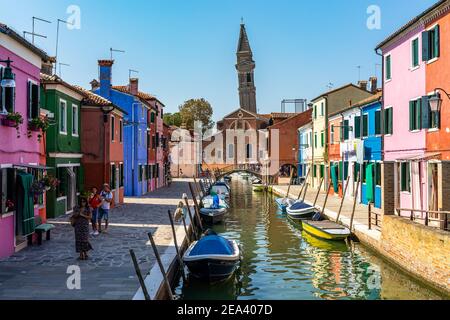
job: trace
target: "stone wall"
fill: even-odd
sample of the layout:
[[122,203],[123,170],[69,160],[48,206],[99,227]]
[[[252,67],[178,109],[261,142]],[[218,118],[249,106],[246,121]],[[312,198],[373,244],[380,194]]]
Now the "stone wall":
[[394,215],[395,213],[395,162],[383,162],[382,165],[382,211],[386,215]]
[[[433,228],[424,226],[410,221],[407,219],[396,216],[385,216],[383,220],[383,227],[380,241],[377,249],[393,262],[405,269],[414,276],[423,280],[442,290],[447,291],[450,295],[450,233]],[[377,246],[376,243],[371,245]]]

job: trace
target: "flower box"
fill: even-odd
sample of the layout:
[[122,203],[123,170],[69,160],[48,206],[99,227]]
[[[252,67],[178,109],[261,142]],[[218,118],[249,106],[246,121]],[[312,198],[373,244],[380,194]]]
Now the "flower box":
[[39,132],[41,130],[39,126],[37,124],[33,123],[29,123],[28,128],[31,131],[35,132]]
[[17,125],[15,121],[10,119],[4,118],[1,119],[1,123],[3,126],[12,127],[16,127]]

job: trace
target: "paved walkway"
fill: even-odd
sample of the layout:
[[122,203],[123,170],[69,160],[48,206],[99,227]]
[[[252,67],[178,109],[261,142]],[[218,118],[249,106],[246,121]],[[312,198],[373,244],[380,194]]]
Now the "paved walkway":
[[[362,232],[375,240],[380,240],[381,234],[380,229],[373,225],[371,231],[368,227],[368,207],[362,204],[357,203],[355,210],[353,225],[354,229]],[[342,199],[334,195],[330,195],[327,201],[325,213],[331,220],[336,220],[339,209]],[[343,225],[349,226],[353,207],[353,199],[347,197],[344,201],[339,220]],[[313,204],[317,194],[317,189],[312,188],[308,188],[305,200],[306,203]],[[322,209],[325,202],[326,195],[326,191],[321,191],[316,202],[316,207]],[[301,186],[291,186],[289,194],[289,198],[297,199],[298,195],[300,192]],[[274,186],[273,188],[274,192],[280,194],[278,195],[286,196],[288,186]],[[373,209],[376,210],[380,209]]]
[[[110,214],[110,226],[108,234],[102,234],[90,240],[94,248],[90,255],[90,259],[86,261],[78,261],[74,245],[74,232],[66,216],[50,221],[57,226],[52,232],[52,240],[44,241],[42,246],[29,247],[4,260],[0,260],[0,299],[132,299],[138,289],[139,285],[129,253],[130,248],[134,249],[144,276],[156,262],[147,237],[149,230],[154,234],[156,243],[161,253],[165,251],[172,242],[172,232],[167,212],[170,208],[172,212],[180,200],[183,193],[189,194],[187,181],[174,181],[170,187],[163,188],[140,198],[125,198],[125,204],[112,210]],[[67,270],[70,265],[79,266],[81,271],[81,290],[69,290],[66,283],[69,276]],[[177,228],[183,228],[180,224]]]

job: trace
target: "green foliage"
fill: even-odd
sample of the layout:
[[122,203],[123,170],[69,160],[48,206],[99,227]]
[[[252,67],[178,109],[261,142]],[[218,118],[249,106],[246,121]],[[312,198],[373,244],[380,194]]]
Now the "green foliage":
[[203,125],[203,132],[213,127],[214,123],[212,120],[213,110],[209,102],[202,98],[200,99],[191,99],[185,102],[179,108],[183,124],[185,124],[188,130],[194,129],[194,121],[201,121]]
[[163,120],[165,124],[170,126],[171,125],[179,127],[181,126],[183,122],[181,116],[182,115],[178,112],[174,113],[166,113],[163,118]]

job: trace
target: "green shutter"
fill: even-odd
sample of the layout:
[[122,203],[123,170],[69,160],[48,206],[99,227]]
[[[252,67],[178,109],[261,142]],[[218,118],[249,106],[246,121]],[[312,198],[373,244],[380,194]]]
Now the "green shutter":
[[355,138],[360,138],[361,136],[361,129],[360,116],[355,116],[354,120],[354,124]]
[[368,115],[363,115],[363,137],[367,137],[368,135]]
[[421,125],[423,129],[427,129],[431,127],[431,117],[432,117],[430,108],[428,100],[429,100],[429,97],[427,96],[423,96],[422,99],[422,121]]
[[412,42],[412,63],[413,67],[417,67],[419,64],[419,62],[418,49],[419,51],[418,42],[420,40],[416,39]]
[[313,175],[315,179],[317,176],[317,166],[315,165],[313,165]]
[[358,163],[354,163],[354,182],[357,182],[359,176],[360,170],[360,164]]
[[418,99],[417,101],[416,99],[416,130],[418,130],[422,129],[422,99]]
[[330,144],[334,144],[335,140],[334,135],[334,125],[331,125],[330,130]]
[[344,140],[348,140],[349,138],[349,120],[345,120],[344,123]]
[[429,48],[429,33],[428,31],[424,31],[423,33],[422,31],[422,61],[426,61],[430,60],[429,55],[430,55]]
[[324,132],[321,132],[321,147],[324,147],[325,143],[325,136]]
[[343,164],[344,165],[343,170],[344,171],[343,176],[343,181],[345,181],[347,179],[348,175],[349,163],[348,161],[344,161]]
[[393,132],[393,127],[392,118],[393,110],[392,108],[388,108],[384,110],[384,120],[385,130],[384,134],[392,134]]
[[415,117],[414,113],[415,109],[415,105],[414,101],[410,101],[409,104],[409,130],[412,131],[414,130],[414,121]]
[[338,165],[339,175],[339,181],[343,181],[343,163],[341,160]]
[[434,58],[439,57],[440,55],[440,30],[439,25],[436,25],[435,29],[434,27],[434,38],[433,36],[434,41],[433,46],[434,50]]
[[375,114],[375,135],[380,135],[381,133],[381,111],[376,111]]
[[317,119],[317,106],[314,106],[314,119]]
[[319,177],[323,178],[324,176],[324,165],[320,165],[320,174],[321,176]]
[[386,80],[390,80],[391,78],[391,57],[390,55],[386,57]]

